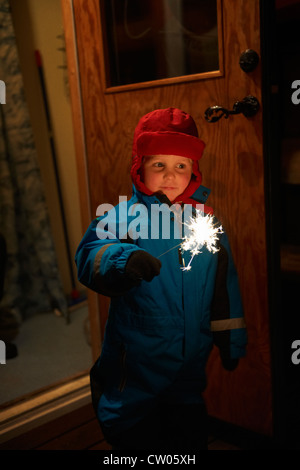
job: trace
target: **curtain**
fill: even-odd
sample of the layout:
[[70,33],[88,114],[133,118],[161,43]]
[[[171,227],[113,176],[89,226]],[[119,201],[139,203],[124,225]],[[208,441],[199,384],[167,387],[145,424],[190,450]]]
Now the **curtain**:
[[20,319],[25,319],[35,314],[49,311],[55,308],[60,310],[63,315],[67,315],[67,302],[62,288],[44,193],[29,116],[24,93],[12,20],[8,0],[0,0],[0,79],[5,83],[6,103],[0,105],[0,232],[5,239],[7,255],[6,266],[0,266],[1,271],[5,271],[5,281],[0,307],[5,309],[9,308],[18,313]]

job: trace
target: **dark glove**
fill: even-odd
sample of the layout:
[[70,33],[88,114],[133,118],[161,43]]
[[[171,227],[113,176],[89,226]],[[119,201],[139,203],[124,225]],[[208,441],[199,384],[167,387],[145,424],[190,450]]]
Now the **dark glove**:
[[160,260],[154,257],[147,252],[142,250],[139,250],[132,253],[127,262],[125,269],[125,273],[129,278],[138,283],[142,280],[149,282],[156,276],[160,274],[161,264]]

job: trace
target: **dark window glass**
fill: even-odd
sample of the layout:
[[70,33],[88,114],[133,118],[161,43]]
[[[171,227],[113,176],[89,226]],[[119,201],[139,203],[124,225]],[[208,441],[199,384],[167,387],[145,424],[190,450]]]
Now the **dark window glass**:
[[107,73],[107,86],[117,86],[213,71],[219,69],[218,49],[217,6],[217,0],[100,0],[102,15]]

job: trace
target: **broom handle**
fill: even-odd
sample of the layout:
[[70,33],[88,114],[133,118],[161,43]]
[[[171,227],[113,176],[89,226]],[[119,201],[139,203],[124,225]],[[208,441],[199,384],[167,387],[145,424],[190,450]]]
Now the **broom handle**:
[[57,162],[55,146],[53,136],[50,113],[49,110],[47,95],[44,77],[42,62],[40,52],[36,49],[35,54],[36,62],[38,69],[43,98],[47,121],[48,130],[52,156],[58,193],[60,209],[61,211],[63,228],[67,255],[72,287],[75,291],[76,287],[75,280],[73,270],[72,259],[70,250],[70,246],[65,214],[59,174]]

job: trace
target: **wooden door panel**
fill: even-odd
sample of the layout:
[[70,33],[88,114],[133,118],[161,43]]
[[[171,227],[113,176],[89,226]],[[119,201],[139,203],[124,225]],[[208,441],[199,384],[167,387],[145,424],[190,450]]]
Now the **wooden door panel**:
[[[237,370],[230,373],[223,370],[216,351],[212,353],[207,367],[208,385],[205,395],[209,413],[219,418],[255,431],[268,434],[272,432],[269,330],[267,292],[267,277],[263,146],[262,123],[262,108],[254,118],[246,118],[242,115],[232,116],[212,124],[204,120],[204,112],[207,107],[218,104],[231,109],[234,103],[250,94],[256,96],[261,103],[260,64],[254,72],[246,74],[239,66],[239,58],[242,51],[251,48],[260,53],[259,17],[259,0],[222,0],[224,75],[188,82],[163,85],[156,83],[151,87],[138,87],[117,93],[105,92],[105,66],[103,58],[99,1],[95,0],[73,0],[74,14],[86,148],[86,156],[91,212],[94,218],[98,205],[104,202],[116,204],[120,195],[131,195],[130,169],[133,132],[140,117],[153,109],[176,106],[192,114],[198,126],[200,136],[207,144],[200,166],[203,176],[203,184],[212,190],[208,205],[212,206],[228,233],[239,276],[249,339],[247,357],[241,360]],[[103,328],[107,314],[108,300],[99,295],[101,323]]]

